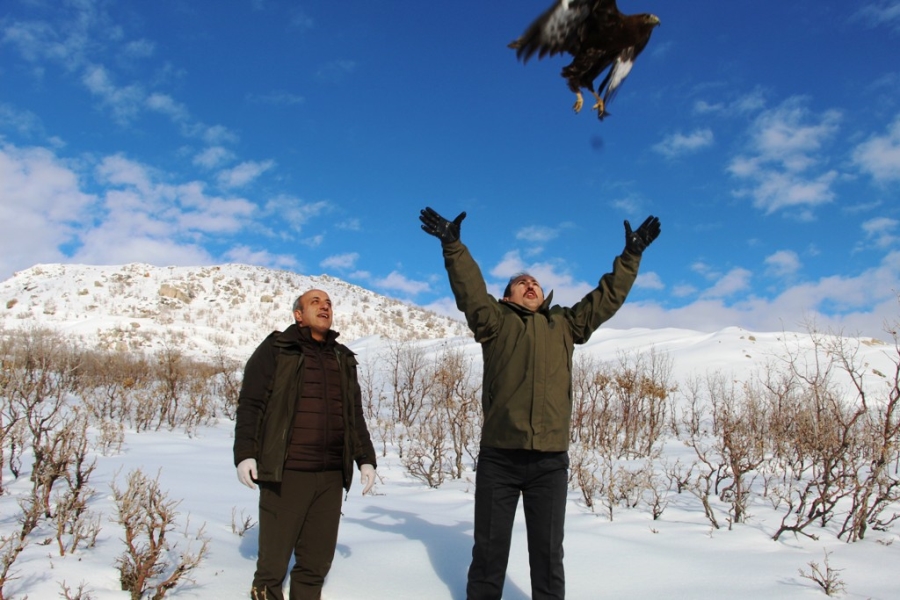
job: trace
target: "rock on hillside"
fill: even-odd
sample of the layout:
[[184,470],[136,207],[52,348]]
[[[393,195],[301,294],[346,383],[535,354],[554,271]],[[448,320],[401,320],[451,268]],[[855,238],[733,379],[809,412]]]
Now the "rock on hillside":
[[234,264],[206,267],[157,267],[144,264],[105,266],[46,264],[22,271],[0,284],[0,323],[4,328],[45,327],[61,331],[93,345],[122,350],[151,350],[174,342],[190,354],[209,355],[223,352],[244,361],[269,331],[286,328],[292,321],[291,305],[297,294],[315,287],[327,291],[335,304],[335,326],[345,343],[370,335],[393,339],[434,339],[470,335],[462,322],[375,293],[327,275],[311,276],[253,266]]

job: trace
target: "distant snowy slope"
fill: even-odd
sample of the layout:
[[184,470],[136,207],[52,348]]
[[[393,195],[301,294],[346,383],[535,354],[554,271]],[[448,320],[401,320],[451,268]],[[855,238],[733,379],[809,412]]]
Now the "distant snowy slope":
[[253,266],[234,264],[206,267],[157,267],[144,264],[105,266],[46,264],[20,271],[0,285],[0,324],[6,328],[49,327],[108,348],[148,350],[173,341],[192,354],[211,355],[223,348],[228,355],[244,360],[269,331],[286,328],[291,322],[291,304],[299,293],[317,287],[329,293],[335,305],[335,328],[345,343],[373,334],[392,339],[434,339],[469,335],[464,323],[375,293],[327,275],[311,276]]

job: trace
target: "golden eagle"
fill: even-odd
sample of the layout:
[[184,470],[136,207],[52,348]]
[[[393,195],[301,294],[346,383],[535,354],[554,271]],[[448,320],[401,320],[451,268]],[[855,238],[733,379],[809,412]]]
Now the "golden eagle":
[[[615,0],[559,0],[534,21],[521,37],[510,43],[509,47],[516,50],[517,57],[526,62],[536,52],[539,58],[567,52],[574,57],[572,62],[562,69],[561,75],[566,79],[570,90],[576,94],[575,113],[579,112],[583,104],[581,89],[588,89],[597,100],[592,109],[597,110],[600,121],[607,115],[606,107],[630,71],[637,57],[647,45],[653,30],[660,22],[657,16],[650,14],[623,15],[618,9]],[[595,92],[594,80],[609,67],[608,72]]]

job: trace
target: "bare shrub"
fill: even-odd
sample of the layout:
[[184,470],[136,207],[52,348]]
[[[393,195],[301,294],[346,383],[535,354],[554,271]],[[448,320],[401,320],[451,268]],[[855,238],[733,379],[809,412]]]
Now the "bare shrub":
[[437,358],[434,367],[434,385],[431,395],[431,401],[436,410],[436,417],[446,423],[446,432],[452,452],[450,476],[460,480],[466,470],[466,457],[475,462],[477,454],[480,435],[480,383],[473,383],[471,364],[459,348],[445,348]]
[[840,569],[835,569],[830,565],[829,560],[830,552],[825,551],[824,568],[814,561],[808,563],[810,570],[805,572],[802,568],[798,570],[801,577],[808,579],[816,583],[824,592],[827,596],[831,597],[839,594],[845,591],[845,582],[839,578]]
[[93,600],[93,596],[86,590],[86,582],[81,582],[75,590],[71,589],[65,581],[64,581],[60,583],[61,593],[58,595],[65,600]]
[[390,383],[393,392],[392,419],[405,426],[411,425],[425,404],[425,399],[430,392],[434,382],[425,350],[409,342],[393,341],[389,343],[387,362]]
[[237,517],[236,510],[233,506],[231,516],[231,528],[233,533],[240,537],[242,537],[257,524],[251,516],[246,516],[243,510],[242,510],[239,518]]
[[221,399],[221,409],[224,416],[231,421],[235,419],[238,401],[242,380],[242,364],[228,355],[227,350],[227,338],[218,335],[215,341],[216,351],[213,360],[213,365],[217,374],[214,384],[214,395]]
[[117,522],[124,528],[126,549],[115,561],[119,571],[122,590],[130,592],[132,600],[140,600],[146,591],[151,591],[153,600],[162,599],[168,591],[185,581],[190,581],[189,575],[202,561],[207,553],[209,540],[199,536],[200,548],[194,551],[188,550],[177,552],[175,544],[171,544],[167,536],[174,530],[179,501],[171,501],[159,485],[159,475],[151,480],[139,468],[128,475],[126,488],[122,491],[113,482],[112,489],[117,509]]
[[407,427],[409,438],[409,444],[406,452],[401,458],[401,462],[412,477],[426,483],[431,489],[441,486],[451,471],[450,450],[448,446],[448,425],[441,410],[433,405],[429,405],[424,412],[420,412],[416,420]]
[[5,600],[9,597],[6,590],[6,585],[18,578],[17,573],[13,570],[13,566],[18,557],[28,544],[27,540],[24,536],[12,534],[0,536],[0,600]]
[[616,362],[602,362],[588,355],[580,355],[575,358],[573,366],[573,409],[571,429],[572,439],[609,453],[618,458],[651,456],[667,429],[667,400],[675,388],[671,381],[672,362],[669,356],[652,351],[644,354],[620,354]]

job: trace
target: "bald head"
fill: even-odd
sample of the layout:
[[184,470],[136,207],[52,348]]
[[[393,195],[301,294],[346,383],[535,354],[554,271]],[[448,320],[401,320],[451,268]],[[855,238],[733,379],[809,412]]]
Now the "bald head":
[[301,327],[309,327],[313,338],[320,341],[324,340],[332,325],[333,319],[332,303],[329,295],[324,291],[317,289],[312,289],[299,296],[294,303],[293,314],[296,321]]

